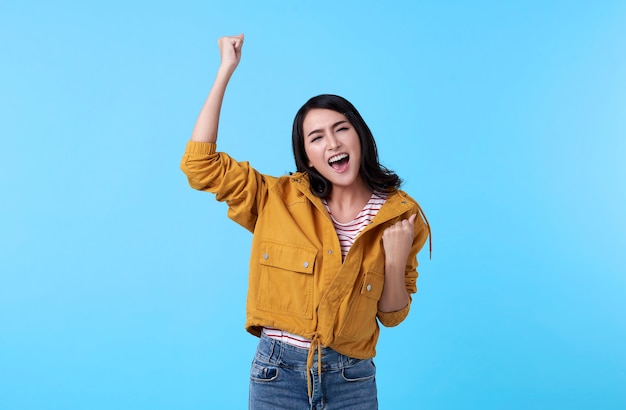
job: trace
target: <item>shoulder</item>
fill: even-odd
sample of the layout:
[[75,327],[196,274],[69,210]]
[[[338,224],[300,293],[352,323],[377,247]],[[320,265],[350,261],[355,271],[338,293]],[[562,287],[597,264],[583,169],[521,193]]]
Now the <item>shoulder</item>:
[[299,186],[303,188],[307,188],[308,189],[310,185],[309,180],[308,174],[303,172],[297,172],[282,176],[276,178],[277,185],[284,186]]
[[418,202],[411,196],[403,190],[396,190],[388,195],[387,202],[392,202],[396,204],[409,205],[408,209],[404,213],[403,217],[407,218],[413,214],[417,214],[418,216],[417,220],[420,221],[427,227],[429,226],[428,221],[424,212],[422,208]]
[[410,204],[416,210],[419,206],[418,202],[406,192],[399,189],[387,194],[387,201],[391,202],[406,203]]
[[296,191],[303,191],[308,190],[310,186],[307,173],[297,172],[295,173],[291,173],[287,175],[275,176],[263,175],[267,182],[268,187],[279,192],[284,193]]

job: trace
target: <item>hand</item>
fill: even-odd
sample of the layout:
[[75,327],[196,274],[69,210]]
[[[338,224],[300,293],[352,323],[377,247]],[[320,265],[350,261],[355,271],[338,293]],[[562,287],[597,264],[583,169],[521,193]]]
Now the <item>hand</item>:
[[218,39],[218,44],[220,49],[221,63],[222,66],[230,70],[234,71],[240,61],[242,48],[244,40],[244,34],[240,34],[236,36],[225,36]]
[[403,273],[413,241],[414,235],[414,223],[417,215],[413,214],[407,219],[402,220],[387,228],[383,233],[383,245],[386,257],[386,265],[401,266]]

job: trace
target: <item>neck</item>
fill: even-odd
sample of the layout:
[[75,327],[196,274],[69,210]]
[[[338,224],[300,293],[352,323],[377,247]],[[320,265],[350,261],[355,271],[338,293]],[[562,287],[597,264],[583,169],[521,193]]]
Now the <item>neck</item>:
[[332,192],[327,199],[327,203],[331,204],[331,202],[336,209],[343,209],[357,207],[361,207],[368,202],[372,194],[372,190],[365,183],[365,182],[359,179],[359,183],[355,183],[348,187],[343,187],[333,186]]

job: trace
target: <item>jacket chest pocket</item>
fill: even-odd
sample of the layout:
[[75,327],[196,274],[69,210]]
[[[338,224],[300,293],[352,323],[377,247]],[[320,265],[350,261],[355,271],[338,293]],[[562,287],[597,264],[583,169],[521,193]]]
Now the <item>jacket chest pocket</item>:
[[261,276],[257,298],[258,302],[258,308],[265,311],[308,319],[313,319],[313,300],[314,280],[313,275],[317,249],[276,242],[265,241],[261,243],[259,262],[261,266]]

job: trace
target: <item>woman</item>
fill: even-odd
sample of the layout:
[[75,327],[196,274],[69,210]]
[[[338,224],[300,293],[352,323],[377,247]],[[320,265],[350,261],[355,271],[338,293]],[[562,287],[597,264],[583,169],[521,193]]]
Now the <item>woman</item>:
[[374,357],[379,331],[378,320],[387,327],[399,324],[408,314],[412,293],[416,292],[417,254],[430,234],[430,228],[418,204],[399,188],[399,177],[380,165],[372,134],[356,109],[345,99],[330,94],[313,97],[298,111],[293,125],[292,142],[297,170],[294,174],[276,178],[258,173],[245,162],[237,162],[224,153],[216,152],[218,122],[225,89],[240,60],[244,35],[219,38],[221,62],[216,79],[198,118],[181,164],[193,188],[215,193],[217,201],[227,201],[229,217],[254,233],[251,253],[245,329],[260,338],[250,377],[249,408],[254,409],[289,408],[364,409],[377,409]]

